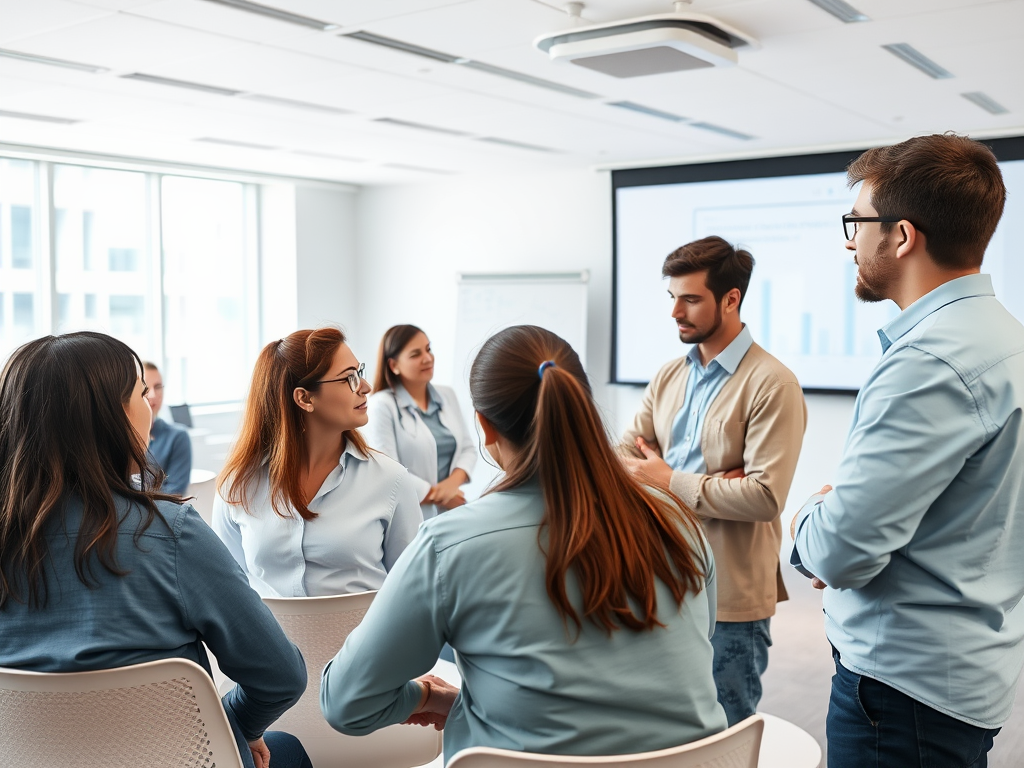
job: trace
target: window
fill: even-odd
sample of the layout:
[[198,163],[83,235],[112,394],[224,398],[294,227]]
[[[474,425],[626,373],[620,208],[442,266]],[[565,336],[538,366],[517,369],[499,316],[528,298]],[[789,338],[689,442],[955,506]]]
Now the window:
[[121,170],[0,158],[0,363],[21,343],[47,333],[94,330],[111,334],[128,344],[144,359],[152,359],[166,368],[167,402],[199,404],[240,400],[244,397],[253,361],[259,348],[259,291],[256,187],[250,184]]
[[45,285],[41,259],[37,257],[39,239],[37,233],[41,218],[38,208],[39,188],[36,164],[29,161],[0,158],[0,359],[5,358],[9,351],[28,340],[45,332],[50,326],[44,322],[44,301],[35,301]]

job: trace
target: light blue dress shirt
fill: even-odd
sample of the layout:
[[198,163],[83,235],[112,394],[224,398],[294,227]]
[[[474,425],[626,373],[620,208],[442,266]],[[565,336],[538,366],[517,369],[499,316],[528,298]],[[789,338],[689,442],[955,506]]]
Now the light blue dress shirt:
[[295,512],[284,518],[274,512],[270,503],[268,474],[262,474],[248,510],[227,502],[218,494],[214,502],[211,526],[246,573],[252,586],[262,597],[300,597],[344,594],[378,589],[403,550],[413,538],[422,520],[419,502],[406,469],[393,460],[377,452],[367,457],[348,441],[337,468],[331,472],[307,507],[319,516],[306,522]]
[[[709,637],[715,625],[716,595],[712,551],[702,539],[709,563],[706,589],[688,596],[678,611],[667,587],[657,582],[658,617],[666,626],[639,633],[621,629],[609,635],[586,620],[574,642],[547,594],[544,557],[538,539],[545,504],[538,485],[532,484],[511,491],[491,494],[426,522],[380,589],[366,616],[324,671],[320,705],[331,726],[350,734],[363,734],[406,719],[417,705],[422,691],[412,679],[431,670],[445,641],[455,648],[463,684],[446,724],[444,739],[445,760],[466,747],[485,746],[532,752],[578,755],[618,754],[671,747],[711,735],[727,727],[712,676],[712,650]],[[580,603],[577,583],[570,577],[566,590],[576,605]]]
[[884,354],[858,396],[844,454],[830,493],[814,498],[799,512],[792,563],[829,584],[823,597],[827,635],[849,670],[878,680],[947,715],[983,728],[998,728],[1009,715],[1024,660],[1024,476],[1024,329],[994,297],[989,276],[977,274],[954,279],[926,294],[878,332]]
[[745,324],[736,338],[705,367],[702,365],[698,346],[694,345],[687,355],[690,370],[687,382],[684,401],[673,422],[671,443],[664,455],[664,460],[675,470],[696,474],[706,474],[706,464],[701,448],[700,436],[708,409],[723,387],[726,381],[735,371],[754,341],[749,330]]

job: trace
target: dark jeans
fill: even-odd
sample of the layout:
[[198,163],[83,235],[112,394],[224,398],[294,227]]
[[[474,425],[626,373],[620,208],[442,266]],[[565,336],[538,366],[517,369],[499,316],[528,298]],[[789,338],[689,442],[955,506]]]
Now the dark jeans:
[[986,768],[988,753],[999,730],[977,727],[940,712],[875,679],[859,675],[841,665],[838,652],[833,648],[836,670],[833,680],[826,726],[828,749],[828,768]]
[[730,727],[754,714],[762,694],[761,676],[768,666],[768,649],[772,644],[770,633],[770,619],[748,622],[717,622],[711,642],[714,650],[713,673],[719,700],[725,711]]

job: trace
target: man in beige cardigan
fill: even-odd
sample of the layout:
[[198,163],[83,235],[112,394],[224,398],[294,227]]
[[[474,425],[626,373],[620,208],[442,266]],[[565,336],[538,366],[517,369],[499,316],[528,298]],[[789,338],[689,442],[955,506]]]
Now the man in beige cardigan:
[[777,602],[787,598],[779,563],[781,517],[800,452],[806,421],[806,405],[796,376],[756,343],[740,318],[740,308],[755,261],[748,252],[735,249],[720,237],[708,237],[681,247],[666,258],[663,268],[681,341],[694,345],[686,356],[665,364],[648,386],[632,426],[626,431],[622,448],[628,468],[643,483],[671,490],[701,517],[715,558],[718,586],[718,611],[714,638],[714,673],[720,699],[731,725],[754,713],[762,692],[760,678],[767,666],[771,618]]

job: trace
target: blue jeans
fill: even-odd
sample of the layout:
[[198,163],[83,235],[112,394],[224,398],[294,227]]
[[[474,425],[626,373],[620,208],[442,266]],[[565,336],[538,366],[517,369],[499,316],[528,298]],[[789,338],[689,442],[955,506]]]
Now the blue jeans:
[[754,714],[762,694],[761,676],[768,666],[768,649],[772,644],[770,633],[770,618],[749,622],[717,622],[711,642],[714,650],[713,673],[718,695],[718,700],[724,709],[730,726],[735,724]]
[[826,726],[828,749],[828,768],[888,768],[895,765],[901,768],[986,768],[988,753],[999,730],[977,727],[940,712],[875,679],[857,674],[841,665],[838,652],[833,648],[836,670],[833,680]]

